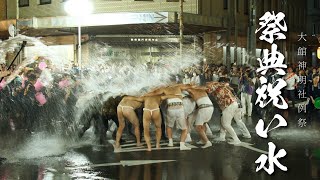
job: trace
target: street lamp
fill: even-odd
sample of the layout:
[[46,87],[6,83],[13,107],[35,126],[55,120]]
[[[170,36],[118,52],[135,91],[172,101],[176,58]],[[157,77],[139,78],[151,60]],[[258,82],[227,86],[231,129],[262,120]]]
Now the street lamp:
[[80,73],[81,73],[82,62],[81,55],[81,17],[91,14],[93,7],[90,1],[88,0],[69,0],[65,3],[64,8],[65,10],[69,15],[74,16],[78,18],[78,62]]

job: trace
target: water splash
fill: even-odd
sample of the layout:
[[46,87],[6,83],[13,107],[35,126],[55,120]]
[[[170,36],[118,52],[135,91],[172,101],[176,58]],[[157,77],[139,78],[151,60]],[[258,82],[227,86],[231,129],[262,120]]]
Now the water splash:
[[[22,42],[25,41],[27,42],[25,49],[24,57],[23,62],[19,64],[14,72],[7,78],[6,83],[7,84],[8,84],[12,81],[20,74],[21,74],[25,67],[32,63],[33,63],[39,58],[37,57],[42,57],[45,59],[49,59],[50,61],[50,70],[54,72],[62,72],[64,69],[64,61],[63,57],[60,56],[55,53],[51,50],[46,45],[42,43],[40,39],[26,36],[22,35],[18,35],[18,36],[2,42],[0,42],[0,64],[5,63],[6,63],[6,57],[8,53],[16,53],[17,50],[20,49]],[[9,61],[11,62],[13,59]]]
[[[181,58],[178,54],[151,62],[146,63],[142,63],[138,60],[125,53],[120,55],[121,58],[114,58],[107,56],[110,46],[93,42],[86,45],[89,46],[89,54],[88,63],[83,65],[82,69],[83,75],[81,79],[77,79],[77,92],[74,94],[76,103],[76,111],[73,107],[68,109],[63,101],[63,96],[53,95],[59,94],[60,88],[55,89],[52,85],[60,78],[62,73],[72,74],[72,69],[64,69],[63,64],[63,58],[57,56],[45,45],[38,39],[20,35],[16,37],[0,43],[1,58],[0,62],[3,62],[7,52],[13,52],[19,45],[23,41],[27,41],[27,45],[33,45],[27,51],[25,59],[11,75],[7,80],[7,84],[11,83],[29,64],[39,63],[45,59],[49,67],[41,71],[40,78],[47,91],[53,94],[48,100],[47,107],[41,110],[40,116],[31,118],[37,126],[36,132],[46,131],[46,134],[64,134],[61,136],[66,136],[75,137],[77,133],[87,119],[82,119],[84,114],[94,109],[101,109],[102,103],[112,97],[118,96],[123,94],[139,96],[156,87],[170,85],[173,81],[174,75],[178,74],[184,69],[200,62],[203,57],[200,52],[195,52],[193,48],[184,48],[185,53]],[[17,155],[20,158],[27,156],[31,158],[35,158],[38,156],[30,154],[36,152],[45,156],[49,156],[59,154],[65,152],[65,137],[57,136],[48,137],[40,134],[34,136],[25,143]],[[46,151],[49,146],[59,144],[56,149],[52,147],[53,152],[41,153]],[[35,108],[28,104],[23,105],[31,109]],[[89,115],[85,117],[91,118]]]
[[14,156],[20,159],[27,159],[40,158],[48,156],[57,156],[66,153],[66,148],[68,143],[58,136],[49,136],[43,133],[37,133],[32,136],[23,144],[21,149],[19,149]]
[[[127,54],[122,54],[121,58],[113,59],[106,55],[109,50],[108,46],[95,43],[91,43],[87,45],[90,47],[90,60],[88,64],[84,66],[84,76],[81,81],[82,87],[85,91],[84,94],[80,95],[77,104],[78,110],[76,120],[76,122],[81,123],[79,119],[84,111],[86,109],[90,106],[97,106],[101,105],[103,101],[107,100],[108,98],[118,96],[123,94],[136,96],[140,96],[153,88],[172,84],[172,79],[173,75],[179,74],[182,70],[195,64],[198,64],[202,58],[201,54],[189,49],[185,49],[185,53],[182,58],[178,55],[165,59],[161,59],[156,62],[150,63],[141,63],[134,60]],[[98,98],[99,94],[104,94]]]

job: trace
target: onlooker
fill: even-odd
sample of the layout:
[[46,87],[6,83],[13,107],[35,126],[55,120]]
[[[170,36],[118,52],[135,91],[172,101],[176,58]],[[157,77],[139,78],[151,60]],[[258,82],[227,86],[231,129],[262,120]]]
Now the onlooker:
[[181,83],[186,84],[190,84],[191,81],[188,75],[189,74],[185,74],[185,77],[183,78],[183,82]]
[[305,74],[304,70],[300,70],[298,74],[299,80],[300,80],[297,86],[297,89],[298,93],[301,92],[306,92],[306,79],[303,78],[307,78],[306,74]]
[[230,79],[228,77],[227,72],[228,71],[224,68],[220,70],[219,79],[219,80],[217,81],[222,82],[230,83]]
[[192,76],[191,81],[190,83],[194,85],[200,86],[200,79],[199,75],[195,72],[193,74],[193,78]]
[[239,75],[238,70],[236,66],[233,66],[230,76],[230,86],[236,91],[234,92],[238,92],[239,88],[238,86],[239,86],[240,73]]
[[308,106],[308,116],[309,118],[315,116],[311,114],[313,113],[312,112],[316,110],[317,112],[317,117],[316,119],[320,120],[320,110],[315,108],[314,103],[315,105],[315,99],[320,97],[320,89],[319,78],[319,74],[315,74],[314,76],[313,74],[313,82],[311,87],[308,92],[308,95],[310,98]]
[[213,82],[217,82],[219,79],[219,77],[216,69],[215,69],[212,74],[212,80]]
[[239,86],[240,85],[241,96],[241,100],[243,115],[248,115],[250,118],[252,114],[252,101],[251,103],[252,96],[254,92],[254,85],[253,78],[254,77],[250,76],[250,69],[248,69],[242,75],[241,74]]
[[284,93],[284,97],[287,103],[288,103],[289,98],[292,102],[293,108],[295,104],[295,90],[299,81],[299,80],[298,76],[294,73],[291,67],[288,67],[287,72],[287,74],[282,78],[286,81],[287,85],[285,88]]

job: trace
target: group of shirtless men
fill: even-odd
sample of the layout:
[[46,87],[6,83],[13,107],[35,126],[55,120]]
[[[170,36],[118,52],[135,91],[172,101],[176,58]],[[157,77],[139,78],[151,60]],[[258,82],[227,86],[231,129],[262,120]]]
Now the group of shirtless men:
[[[238,108],[238,104],[236,98],[232,93],[232,90],[228,83],[216,82],[208,82],[205,87],[186,84],[175,84],[170,86],[158,88],[139,97],[129,96],[125,96],[119,104],[117,108],[117,112],[119,123],[119,127],[117,131],[115,146],[115,152],[120,151],[120,140],[125,124],[125,119],[129,120],[133,125],[137,142],[137,146],[141,146],[140,137],[139,120],[134,110],[140,107],[144,103],[143,114],[143,120],[144,136],[147,146],[147,150],[151,152],[150,134],[149,130],[150,122],[153,121],[156,129],[156,148],[160,148],[161,130],[161,119],[160,106],[162,101],[166,100],[167,102],[166,130],[169,141],[168,146],[173,146],[172,129],[175,123],[176,123],[177,128],[181,129],[180,144],[180,150],[190,150],[191,148],[185,145],[185,141],[190,130],[193,124],[200,137],[199,143],[203,145],[202,148],[206,148],[212,146],[206,134],[206,123],[208,123],[212,116],[214,109],[213,105],[207,93],[213,94],[222,112],[221,122],[220,135],[216,140],[221,141],[225,141],[226,132],[229,133],[233,140],[230,144],[237,144],[241,143],[231,124],[232,119],[234,118],[242,133],[245,138],[251,138],[250,134],[244,123],[241,120],[241,109]],[[183,96],[187,94],[189,96]]]

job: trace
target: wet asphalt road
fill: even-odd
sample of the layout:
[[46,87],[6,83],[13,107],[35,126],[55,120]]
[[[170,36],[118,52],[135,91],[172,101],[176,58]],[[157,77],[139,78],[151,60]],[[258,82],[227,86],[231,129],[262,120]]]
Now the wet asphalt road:
[[[0,180],[13,179],[31,180],[36,179],[117,179],[129,180],[142,179],[148,180],[150,179],[163,180],[193,180],[197,179],[204,180],[229,180],[233,180],[237,179],[242,180],[266,180],[270,179],[274,180],[293,179],[320,179],[320,160],[311,156],[314,150],[320,149],[320,131],[319,124],[315,119],[311,122],[307,121],[306,127],[299,127],[297,121],[302,115],[294,113],[296,111],[290,111],[287,120],[289,124],[287,128],[279,128],[271,131],[269,139],[262,139],[255,132],[254,128],[258,120],[258,116],[246,117],[244,121],[252,135],[251,140],[241,138],[244,145],[237,146],[231,145],[225,142],[217,142],[211,139],[214,146],[206,149],[194,148],[190,151],[180,151],[176,143],[174,149],[167,149],[164,141],[161,149],[148,152],[134,148],[131,136],[126,136],[127,141],[123,145],[122,152],[118,153],[113,153],[113,146],[110,144],[103,146],[92,143],[90,139],[90,133],[87,134],[88,139],[81,143],[73,144],[66,143],[60,139],[49,141],[50,147],[45,146],[46,138],[41,139],[34,142],[45,147],[33,147],[32,151],[23,151],[19,150],[21,156],[16,156],[15,153],[9,153],[8,160],[3,162],[0,166]],[[257,164],[255,162],[262,153],[252,149],[252,147],[268,152],[268,142],[272,142],[277,146],[276,153],[281,149],[285,149],[287,153],[285,157],[278,160],[281,164],[288,167],[288,172],[283,172],[275,165],[273,175],[267,174],[263,169],[256,173]],[[211,128],[214,136],[218,136],[219,121],[216,120],[211,123]],[[150,164],[142,164],[144,160],[173,160],[175,161]],[[129,166],[123,166],[124,164],[130,165],[130,160],[139,160],[138,165]],[[195,142],[198,140],[197,135],[193,132],[192,137]],[[217,112],[214,117],[220,117]],[[240,137],[239,130],[235,128],[239,136]],[[194,143],[191,144],[200,147]],[[235,123],[232,127],[236,127]],[[178,138],[174,141],[178,142]]]

